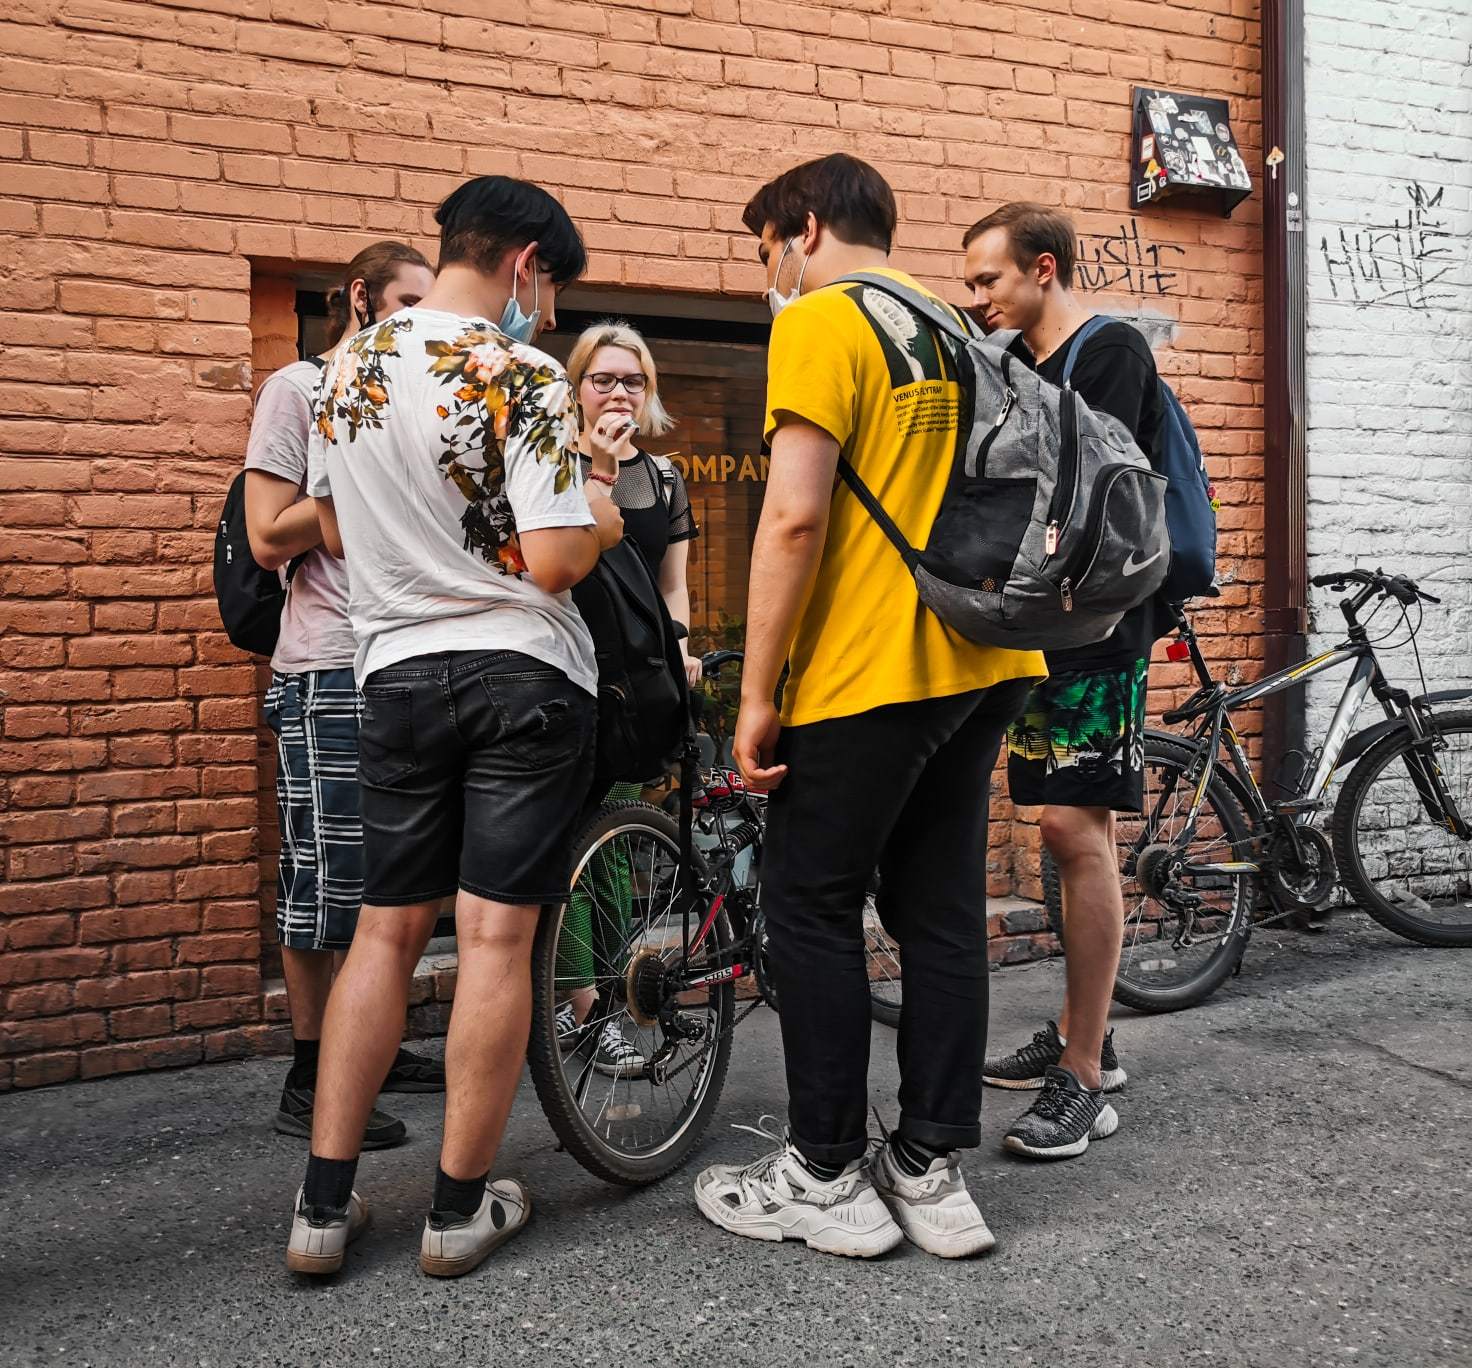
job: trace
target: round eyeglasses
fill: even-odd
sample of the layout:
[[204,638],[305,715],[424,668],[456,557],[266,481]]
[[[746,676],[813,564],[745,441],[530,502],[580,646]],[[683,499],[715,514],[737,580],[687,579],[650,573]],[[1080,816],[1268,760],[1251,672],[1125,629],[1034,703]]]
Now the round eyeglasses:
[[603,372],[586,374],[585,378],[598,394],[611,394],[620,383],[628,394],[642,393],[646,388],[648,381],[644,374],[638,372],[625,375],[619,375]]

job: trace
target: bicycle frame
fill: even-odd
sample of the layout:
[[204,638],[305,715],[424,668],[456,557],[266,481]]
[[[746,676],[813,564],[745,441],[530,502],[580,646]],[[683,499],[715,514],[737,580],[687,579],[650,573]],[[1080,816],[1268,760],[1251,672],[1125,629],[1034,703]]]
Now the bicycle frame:
[[[1380,668],[1373,646],[1356,614],[1371,595],[1368,589],[1341,603],[1350,638],[1327,652],[1227,693],[1213,680],[1185,615],[1177,616],[1202,688],[1215,694],[1193,736],[1198,746],[1186,776],[1195,786],[1184,829],[1171,844],[1184,848],[1193,839],[1208,787],[1223,751],[1248,801],[1249,817],[1260,834],[1283,817],[1292,840],[1294,827],[1312,827],[1353,731],[1355,721],[1367,697],[1373,693],[1389,719],[1404,720],[1417,740],[1428,739],[1421,717],[1405,692],[1391,687]],[[1335,710],[1308,783],[1288,801],[1273,807],[1263,794],[1229,715],[1245,705],[1287,690],[1302,687],[1319,675],[1350,662],[1355,663]],[[1434,764],[1429,774],[1421,764],[1412,769],[1412,779],[1429,814],[1466,840],[1472,834],[1437,780]],[[1197,874],[1262,874],[1260,860],[1232,860],[1211,863],[1189,862],[1190,871]]]

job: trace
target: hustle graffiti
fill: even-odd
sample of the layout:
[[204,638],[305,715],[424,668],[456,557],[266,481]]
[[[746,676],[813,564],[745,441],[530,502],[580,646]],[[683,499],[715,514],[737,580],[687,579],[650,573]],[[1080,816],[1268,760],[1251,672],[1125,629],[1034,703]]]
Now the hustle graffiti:
[[1081,234],[1078,238],[1074,288],[1084,291],[1116,290],[1149,295],[1168,295],[1176,293],[1180,286],[1180,274],[1168,264],[1185,255],[1185,248],[1174,244],[1150,242],[1142,238],[1137,221],[1120,224],[1116,232],[1105,234]]
[[1441,213],[1444,187],[1431,191],[1416,181],[1405,186],[1410,207],[1391,222],[1361,227],[1350,233],[1341,227],[1334,245],[1326,234],[1321,240],[1321,250],[1333,298],[1345,298],[1361,308],[1389,304],[1424,311],[1453,298],[1449,292],[1432,289],[1454,269],[1447,240],[1451,237]]

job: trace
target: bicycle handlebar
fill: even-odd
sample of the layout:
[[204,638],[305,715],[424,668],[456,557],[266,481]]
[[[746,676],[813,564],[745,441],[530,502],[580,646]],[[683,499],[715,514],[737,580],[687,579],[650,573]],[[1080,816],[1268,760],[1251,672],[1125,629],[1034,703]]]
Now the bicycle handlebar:
[[1310,582],[1317,587],[1327,587],[1342,591],[1354,583],[1395,599],[1408,607],[1419,600],[1438,605],[1442,600],[1421,590],[1409,576],[1387,575],[1382,571],[1370,571],[1355,567],[1313,576]]
[[744,650],[723,649],[708,653],[701,657],[702,672],[705,677],[715,677],[724,666],[733,662],[739,662],[744,660]]

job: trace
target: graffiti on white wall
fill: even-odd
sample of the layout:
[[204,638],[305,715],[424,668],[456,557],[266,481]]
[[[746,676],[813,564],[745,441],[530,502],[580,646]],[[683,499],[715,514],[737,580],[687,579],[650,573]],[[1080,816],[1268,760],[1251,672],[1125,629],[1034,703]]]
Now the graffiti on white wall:
[[1327,235],[1321,237],[1321,249],[1333,297],[1363,308],[1385,304],[1425,311],[1454,299],[1452,291],[1436,288],[1454,268],[1450,232],[1442,208],[1444,186],[1431,190],[1416,181],[1405,186],[1409,206],[1388,223],[1371,224],[1351,230],[1339,227],[1334,239]]

